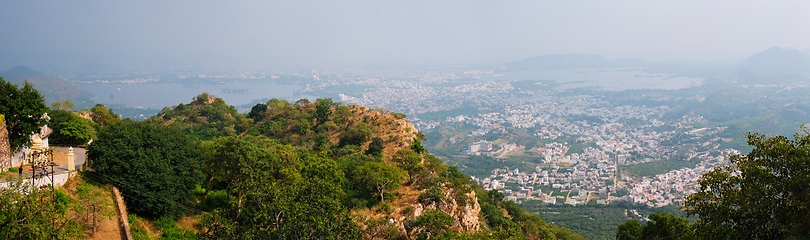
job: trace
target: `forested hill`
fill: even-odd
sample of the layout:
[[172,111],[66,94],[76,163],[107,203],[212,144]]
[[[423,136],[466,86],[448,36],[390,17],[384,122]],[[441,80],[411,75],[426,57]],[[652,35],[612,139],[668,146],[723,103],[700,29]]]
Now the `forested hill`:
[[0,77],[2,77],[7,81],[22,86],[23,82],[27,81],[33,85],[43,95],[46,102],[50,103],[68,100],[76,104],[77,109],[86,108],[91,108],[94,104],[92,100],[94,96],[93,94],[57,77],[47,76],[24,66],[19,66],[0,73]]
[[[100,130],[98,139],[89,150],[97,172],[119,185],[128,197],[131,211],[147,217],[156,217],[168,213],[175,217],[190,214],[200,217],[200,237],[213,239],[238,238],[276,239],[280,238],[367,239],[584,239],[564,228],[548,224],[542,219],[525,211],[496,191],[485,191],[455,167],[446,165],[430,154],[420,144],[425,137],[406,121],[404,114],[393,113],[321,99],[314,102],[303,99],[294,103],[273,99],[264,104],[257,104],[248,115],[238,113],[221,99],[202,93],[190,103],[166,108],[159,114],[143,122],[121,121]],[[185,178],[188,193],[173,187],[155,186],[154,177],[178,182]],[[123,140],[139,150],[111,149]],[[128,161],[121,161],[119,155],[129,155]],[[162,155],[160,162],[147,159]],[[136,164],[139,153],[145,160]],[[155,154],[146,154],[152,147]],[[163,201],[153,196],[165,196]]]

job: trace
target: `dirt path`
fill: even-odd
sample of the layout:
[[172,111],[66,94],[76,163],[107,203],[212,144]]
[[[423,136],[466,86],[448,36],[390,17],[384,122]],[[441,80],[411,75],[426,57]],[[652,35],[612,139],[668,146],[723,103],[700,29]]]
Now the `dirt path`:
[[567,190],[567,193],[564,203],[567,203],[570,196],[571,191],[572,192],[571,190]]
[[[114,196],[108,187],[95,186],[90,188],[92,192],[97,192],[96,199],[88,199],[79,197],[77,193],[77,186],[84,180],[80,180],[80,177],[74,177],[65,183],[62,187],[63,191],[77,201],[97,201],[96,214],[95,218],[96,224],[95,234],[91,226],[82,239],[103,240],[114,240],[123,239],[123,232],[121,229],[115,209]],[[93,218],[92,207],[86,211],[77,213],[75,220],[83,223],[92,225]]]
[[598,199],[597,194],[594,194],[595,192],[588,191],[588,193],[585,204],[587,204],[592,200]]

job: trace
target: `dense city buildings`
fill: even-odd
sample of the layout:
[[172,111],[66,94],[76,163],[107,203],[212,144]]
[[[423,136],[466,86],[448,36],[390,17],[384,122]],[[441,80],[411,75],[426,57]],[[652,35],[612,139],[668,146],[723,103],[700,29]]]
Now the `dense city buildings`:
[[[706,100],[706,96],[661,92],[643,93],[635,100],[618,100],[597,89],[565,88],[565,82],[522,80],[492,80],[501,74],[490,70],[449,69],[433,70],[397,69],[375,70],[342,69],[338,70],[311,70],[244,68],[200,69],[179,67],[171,69],[157,69],[153,71],[113,71],[87,75],[65,72],[60,75],[78,84],[105,84],[112,83],[145,84],[177,83],[186,84],[223,84],[242,81],[271,82],[300,85],[301,89],[286,96],[267,96],[271,98],[286,98],[293,101],[299,98],[331,97],[343,102],[403,113],[423,133],[461,128],[460,134],[432,140],[440,143],[426,146],[448,154],[438,156],[444,160],[485,157],[507,161],[516,156],[530,160],[532,168],[493,167],[489,176],[478,174],[475,180],[487,189],[499,189],[510,199],[520,201],[537,200],[546,204],[609,204],[618,200],[654,206],[677,205],[684,201],[684,197],[695,191],[696,180],[715,166],[728,164],[727,155],[741,153],[729,144],[733,139],[723,125],[712,125],[701,115],[689,111],[674,117],[673,103],[698,103]],[[805,83],[765,85],[736,85],[738,89],[766,89],[770,91],[785,91],[809,88]],[[656,75],[644,75],[639,78],[655,80],[667,77]],[[251,105],[237,107],[242,112],[248,111]]]

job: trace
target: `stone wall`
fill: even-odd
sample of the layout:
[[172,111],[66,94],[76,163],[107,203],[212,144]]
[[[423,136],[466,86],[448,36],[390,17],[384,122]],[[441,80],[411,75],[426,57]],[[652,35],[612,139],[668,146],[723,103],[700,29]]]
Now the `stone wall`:
[[[52,176],[53,180],[49,177],[27,178],[23,180],[25,184],[30,186],[32,184],[37,187],[49,186],[53,183],[55,187],[60,187],[64,185],[67,181],[70,178],[77,175],[77,171],[68,171],[64,172],[57,173]],[[4,182],[0,181],[0,188],[7,188],[10,182]],[[2,180],[5,181],[5,179]]]
[[0,172],[7,171],[11,166],[11,161],[10,142],[8,136],[8,129],[5,121],[4,120],[4,115],[0,114]]

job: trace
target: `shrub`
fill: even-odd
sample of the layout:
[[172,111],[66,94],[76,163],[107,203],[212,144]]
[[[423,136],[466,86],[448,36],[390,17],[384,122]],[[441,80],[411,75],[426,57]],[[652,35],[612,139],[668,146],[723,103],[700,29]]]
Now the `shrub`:
[[55,197],[55,201],[57,205],[56,211],[60,213],[64,213],[67,209],[68,205],[74,201],[61,189],[57,189],[54,193]]
[[423,229],[423,231],[431,233],[430,235],[436,236],[441,234],[448,230],[452,225],[454,220],[452,216],[443,212],[436,210],[430,210],[417,217],[414,225]]
[[471,191],[470,187],[467,185],[463,185],[465,186],[460,186],[455,189],[455,191],[454,198],[459,206],[465,206],[473,201],[467,194]]
[[383,204],[377,209],[377,213],[383,213],[390,214],[391,212],[391,207],[387,204]]
[[343,136],[339,140],[339,146],[354,145],[361,145],[370,139],[373,134],[371,129],[367,125],[363,123],[359,123],[357,127],[351,128],[345,132]]
[[211,211],[215,209],[227,206],[228,202],[228,199],[226,190],[212,190],[208,192],[208,197],[203,200],[201,208],[206,211]]
[[409,215],[415,212],[413,211],[415,210],[413,206],[408,206],[402,210],[401,213],[403,215]]
[[[432,174],[427,174],[425,173],[426,174],[421,174],[422,176],[419,180],[417,185],[419,189],[427,189],[433,186],[435,186],[442,183],[442,179]],[[428,170],[423,170],[423,172],[426,172]]]
[[444,198],[443,189],[441,186],[432,186],[424,192],[420,194],[419,198],[418,199],[420,202],[427,203],[439,202],[440,201]]
[[177,225],[174,219],[168,216],[164,215],[165,216],[162,216],[154,222],[154,226],[161,230],[173,228]]
[[149,239],[149,237],[147,231],[142,227],[143,223],[144,220],[134,214],[130,213],[127,215],[127,219],[129,223],[130,227],[131,236],[135,239]]
[[350,198],[352,199],[348,199],[346,204],[345,204],[348,208],[355,209],[362,209],[366,208],[367,201],[365,201],[361,199],[355,198]]

